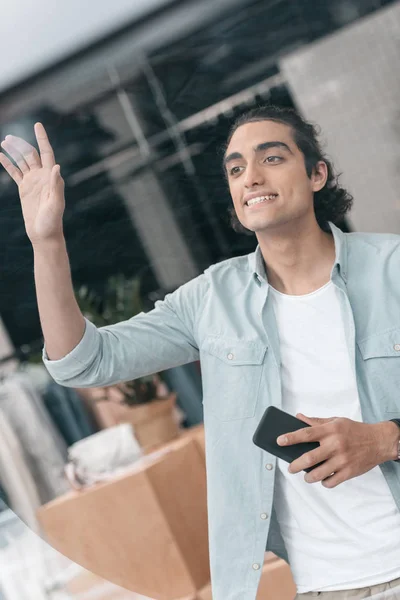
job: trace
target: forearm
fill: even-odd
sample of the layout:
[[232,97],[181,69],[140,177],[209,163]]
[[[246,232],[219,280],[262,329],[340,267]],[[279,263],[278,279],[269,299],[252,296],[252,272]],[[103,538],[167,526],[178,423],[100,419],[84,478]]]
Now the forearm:
[[83,337],[85,328],[85,321],[75,297],[65,239],[63,237],[57,240],[40,244],[33,247],[34,253],[34,273],[39,314],[48,357],[51,361],[63,358],[77,346]]

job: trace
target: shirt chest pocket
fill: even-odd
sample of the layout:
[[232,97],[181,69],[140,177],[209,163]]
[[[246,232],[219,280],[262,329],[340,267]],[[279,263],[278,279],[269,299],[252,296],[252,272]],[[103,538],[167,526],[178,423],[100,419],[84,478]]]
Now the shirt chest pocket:
[[394,413],[400,416],[400,327],[376,334],[358,342],[358,346],[361,354],[364,361],[367,379],[369,378],[377,396],[377,400],[383,403],[383,409],[388,413]]
[[261,384],[267,346],[258,340],[238,340],[209,335],[203,342],[201,349],[201,362],[203,377],[203,394],[205,411],[209,411],[222,421],[227,421],[254,417]]

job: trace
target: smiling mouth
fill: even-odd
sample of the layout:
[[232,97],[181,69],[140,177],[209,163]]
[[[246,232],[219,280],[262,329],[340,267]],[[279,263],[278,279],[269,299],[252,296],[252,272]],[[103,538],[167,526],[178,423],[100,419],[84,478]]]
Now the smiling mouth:
[[252,199],[246,202],[245,205],[250,207],[254,205],[259,204],[275,199],[278,195],[279,194],[269,194],[271,195],[264,196],[260,196]]

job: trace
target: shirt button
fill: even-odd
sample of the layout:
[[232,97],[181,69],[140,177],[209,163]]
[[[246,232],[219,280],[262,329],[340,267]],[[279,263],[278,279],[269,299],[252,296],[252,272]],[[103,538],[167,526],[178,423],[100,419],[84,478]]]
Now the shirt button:
[[260,568],[260,564],[256,563],[252,565],[252,568],[255,570],[259,570]]
[[269,463],[265,465],[265,467],[267,470],[271,470],[273,469],[273,465]]
[[395,344],[394,346],[394,350],[396,351],[400,351],[400,344]]
[[266,520],[268,517],[269,516],[265,513],[263,513],[260,515],[262,520]]
[[227,356],[228,359],[231,360],[235,357],[234,356],[232,353],[229,353]]

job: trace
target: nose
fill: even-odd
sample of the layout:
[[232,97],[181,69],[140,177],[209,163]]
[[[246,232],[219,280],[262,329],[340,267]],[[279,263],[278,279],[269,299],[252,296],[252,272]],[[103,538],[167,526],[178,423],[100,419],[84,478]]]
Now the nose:
[[262,185],[263,185],[265,177],[261,166],[256,162],[249,162],[246,167],[244,182],[245,187],[249,189]]

